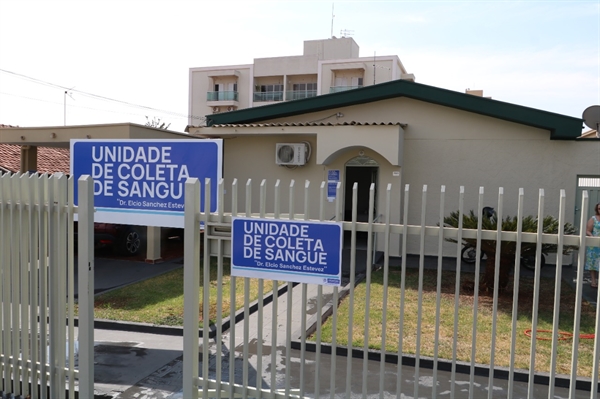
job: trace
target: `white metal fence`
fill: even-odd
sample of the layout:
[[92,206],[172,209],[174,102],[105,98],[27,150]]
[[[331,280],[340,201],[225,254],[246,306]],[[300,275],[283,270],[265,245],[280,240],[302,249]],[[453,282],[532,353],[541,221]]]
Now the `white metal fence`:
[[[73,200],[74,181],[59,173],[54,176],[16,173],[0,175],[0,323],[2,327],[0,338],[0,397],[11,395],[35,398],[75,397],[77,378],[81,397],[93,397],[93,308],[93,261],[93,199],[90,180],[83,178],[79,184],[80,214],[79,237],[79,270],[79,300],[80,312],[79,339],[75,337],[74,313],[75,309],[74,229],[73,216],[76,211]],[[77,360],[77,342],[79,342],[79,355]]]
[[[584,251],[586,245],[600,246],[600,238],[585,237],[585,216],[580,221],[580,235],[545,234],[539,224],[537,232],[523,232],[521,222],[515,231],[502,231],[501,223],[496,231],[484,230],[480,221],[476,230],[463,228],[462,219],[457,229],[444,225],[444,216],[453,209],[445,209],[445,187],[441,188],[439,209],[427,209],[427,188],[415,195],[406,187],[403,198],[403,221],[409,220],[408,205],[416,195],[421,199],[421,224],[390,224],[391,186],[387,186],[384,217],[374,224],[372,215],[368,223],[356,223],[357,186],[353,192],[353,219],[342,224],[350,236],[350,273],[344,288],[287,284],[287,295],[273,295],[273,303],[263,302],[265,280],[258,280],[258,300],[250,311],[250,279],[244,279],[243,323],[236,323],[233,315],[224,324],[224,313],[236,314],[236,277],[229,278],[230,298],[224,297],[224,260],[230,236],[225,233],[238,213],[238,184],[235,180],[231,188],[232,212],[200,213],[200,181],[191,178],[186,184],[185,200],[184,279],[185,302],[183,394],[185,398],[230,397],[282,398],[297,397],[495,397],[541,397],[535,382],[541,375],[548,380],[543,397],[555,398],[555,386],[564,385],[570,398],[585,397],[597,399],[600,352],[599,340],[595,335],[584,356],[580,336],[581,330]],[[530,282],[533,292],[532,305],[525,310],[520,309],[520,256],[516,255],[513,275],[512,312],[498,312],[500,258],[496,257],[493,295],[480,297],[481,244],[483,240],[499,242],[516,242],[518,255],[522,243],[536,243],[536,267]],[[267,189],[265,180],[260,185],[260,204],[250,204],[252,184],[249,180],[245,187],[245,214],[238,216],[325,220],[326,185],[312,190],[308,181],[296,196],[294,182],[290,186],[288,214],[281,213],[279,180],[273,187],[275,209],[267,215],[265,207]],[[561,309],[563,258],[557,257],[554,279],[554,297],[539,298],[543,282],[540,264],[542,243],[558,245],[557,254],[566,246],[579,246],[573,310]],[[477,263],[471,274],[473,287],[466,305],[461,298],[461,276],[467,275],[460,258],[463,239],[477,240]],[[552,344],[542,352],[538,339],[540,301],[553,304],[550,339]],[[367,236],[366,274],[357,280],[357,236],[361,232]],[[397,268],[392,270],[389,249],[392,238],[401,240],[401,260]],[[526,314],[530,319],[531,340],[524,349],[518,318]],[[208,180],[204,183],[205,209],[210,209],[210,190],[217,189],[222,204],[225,190],[223,180],[214,189]],[[559,322],[561,316],[570,319],[571,343],[560,342]],[[371,255],[376,236],[384,245],[383,257],[374,271]],[[441,252],[448,239],[456,240],[456,260],[445,259]],[[438,240],[438,256],[433,258],[424,256],[425,240]],[[434,262],[432,288],[428,297],[424,288],[427,263]],[[501,188],[494,200],[499,221],[508,213],[503,209],[504,195]],[[407,241],[412,238],[419,239],[421,251],[416,254],[407,254]],[[565,220],[565,193],[561,190],[558,220],[561,227]],[[308,215],[309,203],[318,199],[321,204],[319,215]],[[544,214],[544,191],[540,190],[537,218],[542,221]],[[518,197],[518,221],[523,219],[523,190]],[[426,225],[426,215],[439,214],[438,224]],[[588,215],[588,196],[584,193],[581,206],[582,215]],[[600,330],[600,312],[596,311],[592,322],[594,331]],[[336,215],[341,215],[341,189],[338,183]],[[295,198],[304,198],[302,213],[296,214]],[[199,309],[203,320],[201,347],[198,338]],[[312,335],[307,339],[308,319],[316,320]],[[411,264],[417,283],[411,288],[408,283]],[[459,211],[462,216],[465,193],[459,190]],[[588,363],[587,375],[579,375],[580,361]],[[484,203],[484,192],[481,188],[478,199],[480,216]],[[543,356],[549,371],[536,372]],[[449,282],[445,273],[449,262],[455,276]],[[293,323],[299,323],[300,337],[292,336]],[[453,334],[444,337],[441,327],[448,324]],[[415,366],[407,370],[401,365],[408,357]],[[482,327],[477,320],[487,315],[490,323]],[[374,206],[375,190],[371,185],[370,210]],[[497,359],[503,352],[508,364],[499,365]],[[371,302],[376,288],[382,303]],[[315,353],[308,353],[308,341],[314,342]],[[307,306],[309,292],[314,294],[314,304]],[[211,278],[211,252],[214,256],[212,269],[217,278]],[[505,378],[503,387],[499,390],[497,378]],[[392,272],[399,276],[394,284],[390,282]],[[421,368],[425,363],[433,364],[428,372]],[[489,370],[484,383],[479,372]],[[486,361],[483,367],[479,359],[483,350]],[[321,321],[328,318],[327,335]],[[565,351],[570,367],[564,371]],[[381,281],[375,284],[373,279],[376,271]],[[444,283],[453,289],[442,292]],[[563,369],[556,366],[560,355]],[[373,331],[380,331],[380,337],[373,337]],[[199,267],[202,252],[204,268]],[[528,367],[517,367],[525,361]],[[372,347],[385,348],[373,352]],[[425,307],[428,300],[434,307]]]

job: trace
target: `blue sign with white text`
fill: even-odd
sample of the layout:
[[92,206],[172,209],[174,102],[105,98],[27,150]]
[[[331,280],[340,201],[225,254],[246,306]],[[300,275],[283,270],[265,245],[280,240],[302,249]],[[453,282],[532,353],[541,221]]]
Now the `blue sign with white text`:
[[327,197],[329,198],[333,198],[333,200],[336,196],[337,183],[335,182],[328,182],[327,185]]
[[[95,221],[114,223],[147,225],[167,227],[183,227],[184,195],[185,182],[188,178],[195,177],[199,179],[201,184],[201,210],[204,210],[204,182],[206,178],[211,178],[211,212],[217,211],[217,184],[222,175],[222,140],[193,140],[183,139],[181,140],[71,140],[71,174],[77,179],[82,175],[90,175],[94,181]],[[77,203],[77,191],[75,191],[75,203]]]
[[328,181],[334,181],[336,182],[340,180],[340,170],[338,169],[334,170],[328,170]]
[[341,286],[342,230],[342,224],[335,222],[319,222],[295,220],[282,220],[247,218],[236,218],[232,222],[232,259],[231,274],[234,276],[260,278],[326,285]]

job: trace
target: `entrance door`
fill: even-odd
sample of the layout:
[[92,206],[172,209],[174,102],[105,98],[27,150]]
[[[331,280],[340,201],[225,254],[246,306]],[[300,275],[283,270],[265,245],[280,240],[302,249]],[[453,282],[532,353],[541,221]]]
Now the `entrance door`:
[[[369,157],[365,156],[360,156],[350,160],[346,165],[345,170],[344,187],[344,221],[352,221],[353,195],[353,186],[357,182],[357,222],[368,222],[369,218],[369,200],[371,183],[375,183],[375,197],[374,206],[372,210],[374,220],[377,214],[377,184],[379,167],[376,161]],[[357,232],[355,247],[352,247],[351,231],[347,230],[344,233],[344,239],[343,264],[348,266],[342,270],[343,275],[350,275],[350,262],[352,251],[355,253],[356,265],[356,273],[365,273],[367,265],[373,257],[373,253],[368,253],[368,232]]]
[[585,219],[588,220],[594,213],[594,206],[600,202],[600,176],[593,176],[590,175],[586,176],[578,176],[578,180],[575,204],[575,214],[574,223],[578,232],[581,215],[581,206],[582,194],[584,190],[588,191],[589,204],[588,209],[588,214]]
[[[357,202],[357,222],[367,222],[369,215],[369,192],[371,184],[375,182],[375,194],[377,194],[378,164],[372,158],[365,156],[360,156],[350,160],[346,165],[345,172],[344,221],[352,221],[352,192],[354,183],[358,183]],[[375,217],[376,213],[377,202],[376,199],[372,215]]]

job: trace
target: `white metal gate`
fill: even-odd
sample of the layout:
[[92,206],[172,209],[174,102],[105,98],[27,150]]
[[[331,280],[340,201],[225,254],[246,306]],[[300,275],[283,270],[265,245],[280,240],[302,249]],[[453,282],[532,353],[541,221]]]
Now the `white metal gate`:
[[[249,279],[244,279],[244,309],[237,309],[235,305],[236,277],[230,277],[230,307],[223,307],[223,260],[227,255],[230,237],[227,233],[233,217],[238,216],[238,185],[236,180],[231,187],[232,210],[229,214],[200,212],[200,181],[189,178],[185,192],[184,287],[185,297],[183,394],[185,398],[232,397],[280,398],[299,397],[463,397],[541,397],[534,381],[539,378],[536,372],[539,295],[541,282],[541,244],[556,244],[560,254],[564,246],[600,245],[600,238],[585,237],[585,227],[579,235],[545,234],[539,222],[538,232],[523,232],[520,223],[516,231],[484,230],[479,222],[477,229],[444,226],[446,187],[441,188],[439,209],[427,209],[427,186],[421,193],[421,224],[390,224],[391,184],[385,192],[386,202],[382,220],[374,224],[372,211],[367,223],[358,223],[356,212],[356,184],[353,191],[353,220],[342,224],[351,236],[350,272],[347,285],[342,289],[308,285],[287,283],[287,294],[273,294],[273,302],[263,301],[265,280],[258,280],[258,301],[250,304]],[[531,318],[531,343],[525,354],[529,360],[529,370],[516,370],[514,356],[523,355],[523,349],[517,349],[517,308],[519,301],[520,257],[515,255],[512,325],[509,340],[510,363],[506,370],[505,387],[498,389],[496,379],[502,372],[496,364],[498,329],[498,274],[500,258],[496,259],[495,290],[489,306],[493,316],[489,332],[478,331],[481,240],[500,242],[515,242],[519,250],[522,243],[536,243],[536,267],[532,281],[534,294]],[[465,344],[472,348],[468,361],[458,361],[457,348],[463,343],[456,333],[450,341],[452,355],[445,359],[440,358],[441,293],[443,254],[447,238],[462,243],[464,238],[477,240],[477,258],[474,274],[473,304],[470,310],[472,333]],[[569,398],[582,397],[576,386],[587,385],[582,396],[597,399],[600,347],[598,337],[594,338],[591,376],[578,376],[579,341],[585,251],[579,250],[576,289],[572,329],[570,375],[557,375],[556,364],[558,354],[562,259],[557,258],[555,298],[542,298],[554,302],[552,343],[547,387],[543,397],[553,398],[558,379],[567,385]],[[245,217],[309,220],[309,202],[319,200],[322,205],[316,220],[325,220],[323,212],[326,196],[325,183],[312,192],[308,181],[296,196],[293,180],[289,188],[290,201],[287,215],[280,212],[280,181],[274,184],[275,207],[272,213],[266,214],[266,180],[260,184],[260,203],[254,206],[251,202],[252,181],[247,181],[245,193]],[[366,256],[365,293],[363,304],[355,302],[357,257],[356,240],[358,232],[367,232],[367,255],[372,253],[376,236],[385,248],[381,269],[383,273],[383,307],[377,310],[370,302],[372,285],[372,256]],[[426,239],[438,242],[435,323],[424,325],[423,280],[426,264],[424,249]],[[406,300],[407,258],[407,241],[414,238],[420,242],[420,252],[412,255],[418,264],[418,299],[411,311]],[[375,352],[370,349],[373,339],[369,339],[372,309],[383,312],[376,322],[382,325],[380,348],[386,348],[386,325],[398,325],[397,352]],[[401,244],[401,296],[393,298],[388,295],[390,267],[389,249],[391,240],[397,238]],[[477,341],[490,336],[488,374],[482,384],[476,359]],[[461,244],[456,244],[456,277],[453,312],[454,332],[458,330],[461,263]],[[338,307],[343,295],[348,303],[349,319],[346,326],[348,345],[338,345],[340,323]],[[311,320],[317,320],[311,342],[307,342],[307,294],[316,291]],[[421,355],[422,336],[426,329],[434,331],[433,356]],[[408,312],[417,312],[417,329],[408,341],[403,331]],[[402,366],[409,340],[414,344],[413,366],[408,373]],[[332,319],[332,337],[326,344],[322,340],[322,320]],[[410,191],[407,185],[404,192],[403,221],[409,220]],[[447,391],[439,388],[442,361],[448,366]],[[558,220],[561,227],[565,220],[565,192],[561,191]],[[211,181],[204,182],[204,209],[210,209]],[[503,216],[504,190],[499,189],[496,207],[499,221]],[[544,191],[540,190],[537,218],[542,221],[544,214]],[[363,309],[364,325],[355,325],[355,307]],[[203,316],[200,363],[198,331],[199,309]],[[426,214],[439,214],[438,225],[426,225]],[[518,219],[523,219],[523,190],[519,191]],[[399,319],[387,317],[387,310],[399,306]],[[459,214],[463,215],[464,191],[461,186],[459,193]],[[210,258],[212,254],[216,260],[216,277],[211,278]],[[478,210],[480,215],[484,202],[484,188],[479,191]],[[224,197],[224,182],[220,181],[217,188],[221,205]],[[581,206],[586,216],[589,203],[584,191]],[[299,323],[300,336],[292,337],[292,324]],[[600,331],[600,312],[595,311],[595,331]],[[303,213],[295,213],[297,199],[303,200]],[[430,372],[426,377],[420,365],[431,362]],[[340,184],[338,184],[336,216],[340,214]],[[370,211],[374,206],[375,191],[370,187]],[[230,311],[229,324],[223,317],[223,311]],[[209,315],[211,302],[217,303],[214,313]],[[299,350],[294,350],[292,343],[299,338]],[[243,317],[242,328],[234,315]],[[315,349],[314,354],[307,352],[308,344]],[[301,306],[293,305],[299,294]],[[284,331],[284,346],[278,344]],[[583,227],[586,221],[583,217],[578,223]],[[201,253],[205,267],[200,268]],[[359,343],[353,332],[359,331]],[[395,359],[390,369],[389,357]],[[257,315],[251,324],[251,313]],[[199,298],[199,286],[204,292]]]
[[[15,395],[34,398],[46,398],[75,397],[77,379],[80,397],[93,397],[93,299],[93,200],[91,178],[82,178],[79,183],[79,210],[73,205],[74,182],[65,175],[7,174],[0,176],[0,321],[3,329],[0,338],[0,397]],[[74,230],[73,215],[77,210],[80,216],[79,233],[79,337],[75,338],[74,313],[75,308],[74,289]],[[78,357],[75,352],[79,341]]]

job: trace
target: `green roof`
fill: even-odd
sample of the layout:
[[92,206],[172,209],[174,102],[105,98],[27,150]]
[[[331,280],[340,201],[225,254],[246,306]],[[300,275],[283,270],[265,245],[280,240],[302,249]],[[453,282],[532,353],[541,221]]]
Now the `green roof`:
[[550,131],[552,140],[572,140],[580,136],[583,125],[582,119],[513,104],[404,80],[392,81],[341,92],[321,95],[315,97],[250,108],[224,113],[207,115],[207,127],[219,124],[243,124],[293,116],[308,113],[401,97],[405,97],[449,107],[509,121]]

